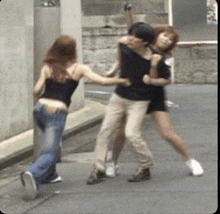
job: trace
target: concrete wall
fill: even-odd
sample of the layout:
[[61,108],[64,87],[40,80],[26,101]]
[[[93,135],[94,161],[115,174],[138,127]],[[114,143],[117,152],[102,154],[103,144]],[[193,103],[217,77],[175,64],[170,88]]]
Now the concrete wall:
[[217,82],[218,71],[217,70],[217,56],[218,54],[217,45],[213,44],[182,44],[180,43],[174,53],[175,61],[174,73],[174,77],[175,83],[189,84],[216,84]]
[[[32,92],[34,80],[33,76],[34,64],[33,48],[34,46],[34,0],[16,0],[16,4],[14,0],[4,0],[0,2],[0,104],[1,108],[0,113],[0,141],[4,140],[32,128],[33,124],[32,116],[33,100]],[[82,45],[83,53],[80,57],[80,60],[89,65],[96,72],[103,74],[108,70],[116,59],[117,55],[117,42],[120,37],[126,34],[126,22],[123,9],[125,1],[117,0],[81,0],[82,14],[82,29],[83,40],[78,43]],[[217,44],[203,45],[193,44],[183,44],[178,46],[175,52],[175,59],[174,75],[176,83],[217,84]],[[159,24],[168,24],[168,0],[132,0],[133,8],[135,15],[135,21],[144,21],[154,25]],[[77,15],[73,16],[71,11],[75,9],[73,0],[64,0],[60,3],[68,6],[61,12],[62,27],[62,33],[69,33],[74,36],[80,29],[80,22],[76,27],[70,28]],[[84,88],[82,82],[77,93],[73,99],[76,100],[77,105],[71,107],[71,111],[82,107],[84,103]],[[78,13],[74,13],[79,15],[81,10],[77,9]],[[67,21],[69,15],[71,23]]]
[[89,65],[93,71],[98,73],[101,74],[105,74],[115,61],[116,61],[117,57],[117,45],[119,38],[120,38],[127,33],[127,31],[126,27],[115,27],[113,28],[84,28],[83,31],[83,59],[84,63]]
[[33,81],[33,9],[34,11],[33,0],[16,0],[16,5],[14,0],[0,1],[0,104],[1,108],[0,113],[0,141],[1,141],[31,128],[32,126],[32,113],[33,99],[32,95]]
[[[117,58],[117,44],[119,39],[123,36],[127,34],[127,22],[125,17],[124,8],[125,1],[117,0],[104,0],[106,1],[98,0],[82,0],[82,8],[83,46],[83,62],[88,65],[96,72],[100,74],[105,74],[115,61]],[[146,22],[155,25],[159,23],[162,24],[168,24],[168,5],[167,0],[133,0],[132,3],[133,7],[134,19],[135,22],[140,21]],[[86,82],[90,82],[88,79]]]
[[[217,48],[217,44],[193,43],[182,43],[180,42],[173,52],[175,60],[174,69],[174,82],[184,84],[216,84],[218,75],[217,62],[218,53]],[[117,43],[120,38],[127,33],[126,27],[122,27],[102,28],[87,28],[89,27],[83,29],[83,56],[84,63],[89,65],[94,71],[102,75],[106,73],[111,67],[117,58]],[[86,80],[87,83],[91,81]]]
[[[62,0],[60,6],[48,7],[42,7],[43,1],[39,0],[35,0],[34,22],[34,71],[34,80],[37,81],[39,77],[41,68],[43,64],[42,60],[45,54],[48,49],[59,35],[64,34],[71,35],[76,39],[77,43],[77,48],[78,62],[82,62],[82,44],[81,21],[81,1],[79,0],[71,1],[73,0]],[[69,112],[72,112],[83,107],[84,105],[84,86],[83,81],[81,81],[71,99],[71,103],[70,107]]]
[[[110,27],[119,26],[126,26],[126,21],[125,17],[124,8],[125,1],[117,0],[104,0],[106,1],[100,0],[81,0],[82,4],[82,27],[99,27],[112,26]],[[157,23],[165,24],[168,23],[168,0],[133,0],[129,2],[133,5],[132,9],[134,14],[135,21],[144,21],[152,24]]]
[[[120,37],[126,34],[126,21],[123,8],[125,1],[115,0],[89,0],[91,1],[82,0],[82,11],[83,15],[82,19],[83,35],[83,62],[88,65],[96,72],[100,74],[105,74],[117,58],[117,42]],[[174,53],[175,54],[174,77],[175,83],[190,84],[217,84],[217,44],[199,44],[198,42],[194,44],[193,43],[180,44]],[[160,0],[132,0],[133,8],[135,21],[142,21],[153,24],[153,26],[163,24],[168,24],[168,1]],[[88,79],[86,82],[90,82]]]
[[[60,25],[61,23],[61,34],[65,34],[73,36],[76,39],[77,43],[77,49],[78,63],[82,63],[83,59],[82,48],[82,34],[81,13],[81,0],[73,0],[75,1],[69,0],[61,0],[60,8],[61,10]],[[80,80],[80,82],[78,86],[71,99],[71,104],[68,112],[72,112],[83,107],[84,105],[84,80]]]
[[[39,6],[43,2],[40,0],[17,0],[16,2],[13,0],[0,1],[0,104],[1,108],[0,113],[0,142],[11,137],[33,128],[33,119],[32,115],[33,105],[33,98],[34,74],[39,77],[40,72],[34,72],[35,65],[34,61],[41,61],[45,53],[42,53],[34,60],[34,36],[34,11],[34,7]],[[81,31],[79,33],[79,27],[81,29],[81,23],[79,19],[81,15],[81,9],[80,0],[75,1],[69,0],[62,0],[62,10],[61,19],[57,18],[54,20],[58,22],[62,20],[60,33],[65,34],[69,34],[73,36],[77,39],[78,47],[79,62],[82,62],[82,50]],[[72,103],[70,107],[70,113],[84,106],[84,85],[82,80],[72,99]],[[50,37],[54,36],[53,33],[59,36],[59,32],[55,31],[55,29],[49,29],[49,31],[46,36]],[[44,43],[46,51],[53,42],[52,40],[51,43]],[[35,29],[35,30],[39,31],[46,26],[42,25]],[[38,66],[39,70],[42,66]],[[54,40],[54,37],[49,39]],[[74,17],[71,15],[74,13]]]

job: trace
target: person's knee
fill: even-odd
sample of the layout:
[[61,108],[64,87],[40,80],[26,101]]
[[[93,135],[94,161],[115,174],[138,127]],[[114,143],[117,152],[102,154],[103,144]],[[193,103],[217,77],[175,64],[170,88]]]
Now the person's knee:
[[109,139],[111,136],[113,132],[114,134],[114,130],[110,128],[106,127],[103,128],[102,127],[97,136],[97,139]]
[[139,137],[139,133],[136,133],[132,131],[126,131],[125,134],[125,138],[132,142],[138,141],[137,140]]
[[173,138],[174,134],[171,132],[165,132],[161,134],[163,135],[162,136],[164,139],[165,140],[169,142],[171,142]]

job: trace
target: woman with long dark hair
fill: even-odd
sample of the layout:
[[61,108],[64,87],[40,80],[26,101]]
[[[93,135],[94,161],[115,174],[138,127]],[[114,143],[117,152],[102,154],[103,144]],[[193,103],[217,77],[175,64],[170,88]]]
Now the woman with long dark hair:
[[65,35],[58,38],[47,52],[43,61],[44,62],[39,79],[34,88],[34,94],[37,101],[34,107],[34,119],[42,131],[43,131],[45,136],[43,144],[43,148],[39,157],[25,172],[21,174],[21,180],[26,188],[28,196],[33,199],[36,197],[37,191],[37,187],[41,184],[49,183],[58,181],[61,179],[56,170],[57,155],[59,144],[61,141],[69,106],[71,102],[71,97],[78,85],[81,78],[85,77],[101,85],[111,85],[120,84],[126,86],[130,83],[127,79],[119,78],[108,78],[102,77],[92,72],[89,67],[82,64],[77,63],[76,42],[74,38]]

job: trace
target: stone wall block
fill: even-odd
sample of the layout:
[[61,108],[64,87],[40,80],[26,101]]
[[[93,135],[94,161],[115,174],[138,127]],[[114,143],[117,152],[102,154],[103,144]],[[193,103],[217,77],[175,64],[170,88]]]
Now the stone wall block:
[[120,37],[114,36],[99,36],[101,37],[97,37],[95,48],[96,49],[112,49],[117,48],[118,42]]
[[94,63],[95,62],[94,57],[94,52],[96,51],[90,50],[83,50],[83,63],[88,64]]
[[[104,15],[102,16],[111,15],[116,15],[122,13],[123,13],[125,1],[117,0],[104,0],[106,1],[100,0],[82,0],[82,7],[83,15],[86,16],[91,16]],[[163,12],[167,10],[167,5],[166,7],[167,1],[165,0],[132,0],[133,9],[135,13],[139,14],[152,13],[158,13]]]
[[117,50],[111,49],[102,49],[100,50],[96,50],[95,53],[95,62],[98,63],[114,63],[117,57]]
[[103,28],[105,27],[99,28],[99,35],[106,36],[117,36],[115,35],[121,36],[127,34],[127,27],[123,26],[113,26],[115,27]]
[[115,28],[114,31],[115,34],[121,37],[122,36],[127,35],[127,30],[128,32],[127,25],[126,27],[122,26],[121,27]]
[[104,16],[95,16],[91,17],[89,16],[86,16],[82,17],[82,27],[84,28],[89,27],[87,28],[92,27],[104,27],[106,25],[105,21]]
[[99,36],[87,37],[83,37],[83,50],[89,50],[104,49],[108,49],[108,48],[112,49],[117,48],[118,42],[121,37],[122,36],[113,35],[115,36]]
[[214,84],[218,83],[218,73],[216,71],[213,71],[209,72],[206,78],[206,84]]
[[174,69],[175,69],[174,71],[175,83],[190,83],[192,81],[193,65],[190,61],[191,60],[185,60],[181,61],[179,60],[175,60],[175,65]]
[[96,28],[89,26],[91,27],[83,27],[82,35],[83,37],[86,36],[91,37],[92,36],[99,35],[100,34],[99,29],[100,28]]
[[[103,76],[104,75],[105,75],[107,71],[109,71],[113,64],[114,63],[98,63],[94,64],[87,64],[91,69],[92,71],[98,74]],[[90,79],[86,78],[85,79],[85,83],[91,83],[92,81]]]
[[126,19],[124,15],[123,13],[123,15],[111,17],[111,21],[110,24],[112,21],[113,25],[124,25],[126,23]]
[[166,0],[132,0],[133,10],[136,12],[134,13],[140,14],[157,13],[163,13],[167,11],[166,4],[167,3]]
[[91,42],[91,37],[84,36],[82,39],[82,43],[83,45],[82,49],[92,49],[93,45]]
[[168,14],[166,13],[156,13],[154,14],[147,14],[145,15],[143,20],[140,20],[140,17],[139,20],[139,21],[143,21],[152,25],[156,25],[161,24],[159,25],[167,24],[168,22]]
[[[189,44],[185,44],[183,45],[179,45],[176,49],[174,53],[175,61],[174,74],[176,83],[181,83],[202,84],[212,84],[217,83],[217,71],[218,63],[216,59],[217,59],[217,45],[199,45]],[[183,75],[186,74],[185,76]]]
[[196,72],[192,73],[192,83],[197,84],[205,84],[206,82],[206,74],[203,72]]
[[178,46],[174,49],[173,53],[173,57],[174,55],[175,60],[181,59],[182,60],[187,60],[191,59],[192,55],[191,57],[191,48],[184,47]]
[[204,73],[212,71],[216,71],[217,65],[217,61],[215,60],[194,60],[192,61],[194,72],[204,72]]
[[124,2],[122,1],[108,0],[102,1],[104,0],[82,0],[82,7],[83,15],[86,16],[107,15],[112,15],[120,13],[123,9]]
[[195,59],[217,59],[217,46],[209,46],[205,45],[207,46],[197,46],[192,48],[192,57]]
[[83,27],[83,29],[82,33],[83,37],[90,37],[88,38],[95,36],[108,36],[123,35],[127,34],[127,27],[125,26],[119,26],[103,27],[97,27],[92,26],[88,27]]
[[95,66],[94,64],[93,71],[101,75],[105,75],[107,71],[110,71],[108,70],[112,67],[113,63],[97,63]]

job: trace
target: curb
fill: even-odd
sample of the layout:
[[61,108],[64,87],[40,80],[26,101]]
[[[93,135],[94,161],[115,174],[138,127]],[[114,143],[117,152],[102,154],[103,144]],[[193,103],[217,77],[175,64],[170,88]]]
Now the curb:
[[[65,128],[63,136],[63,139],[67,139],[67,138],[83,131],[101,122],[104,116],[105,112],[105,105],[85,98],[85,105],[83,108],[73,112],[73,113],[68,114]],[[0,170],[1,170],[24,159],[29,157],[33,155],[33,149],[34,145],[33,138],[34,130],[32,129],[18,135],[4,141],[0,142]],[[82,145],[78,145],[81,147]]]

